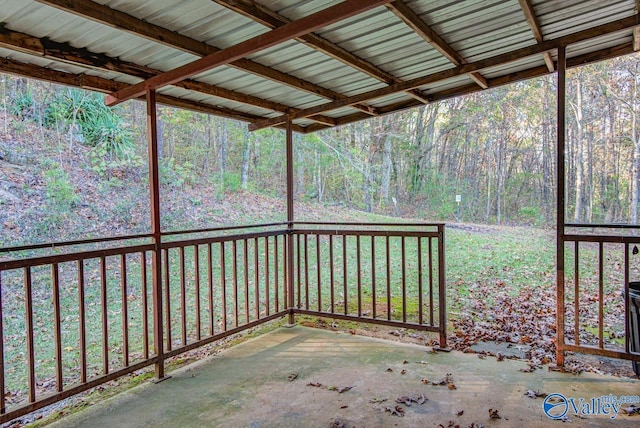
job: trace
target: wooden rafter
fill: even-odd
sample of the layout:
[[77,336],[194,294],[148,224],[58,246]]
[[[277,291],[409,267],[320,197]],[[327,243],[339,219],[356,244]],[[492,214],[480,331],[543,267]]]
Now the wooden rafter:
[[[531,56],[541,54],[559,47],[583,41],[606,34],[632,28],[636,26],[640,16],[634,15],[629,17],[554,39],[546,40],[534,45],[525,47],[509,52],[475,62],[457,66],[453,68],[407,81],[401,84],[394,84],[387,87],[355,95],[348,98],[301,110],[300,112],[290,115],[291,120],[344,107],[350,103],[363,102],[382,97],[398,92],[416,88],[462,75],[519,60]],[[249,125],[250,130],[255,130],[283,123],[287,119],[283,116],[270,119],[265,119]]]
[[[572,68],[592,63],[633,53],[633,47],[632,43],[628,43],[622,45],[611,47],[581,55],[567,60],[567,68]],[[491,87],[497,87],[509,84],[518,81],[539,77],[550,73],[546,65],[544,66],[539,66],[498,77],[490,79],[489,82]],[[452,88],[430,94],[434,102],[457,97],[473,93],[478,91],[477,85],[473,84],[469,84],[464,86]],[[380,109],[380,114],[388,114],[411,108],[417,107],[422,105],[414,100],[410,100],[391,104]],[[360,113],[355,113],[350,115],[341,117],[337,120],[337,127],[366,119],[368,117]],[[315,124],[305,127],[305,133],[315,132],[326,128]]]
[[[32,55],[45,57],[79,66],[95,69],[113,71],[144,79],[160,74],[162,71],[137,64],[110,57],[106,55],[92,52],[83,48],[76,48],[67,43],[55,42],[47,38],[40,38],[19,32],[10,30],[0,25],[0,46]],[[201,82],[190,80],[177,82],[175,86],[216,97],[283,113],[288,113],[298,111],[283,104]],[[314,121],[324,124],[332,124],[335,119],[319,115],[308,117]]]
[[[402,82],[400,79],[330,41],[314,33],[308,33],[295,39],[321,52],[378,80],[388,84]],[[291,22],[289,19],[270,9],[263,5],[251,0],[212,0],[217,3],[271,29],[278,28]],[[409,90],[407,94],[424,103],[429,103],[429,97],[421,92],[416,90]]]
[[150,78],[143,82],[113,93],[107,96],[105,101],[107,105],[114,105],[132,98],[139,97],[149,89],[158,89],[172,84],[219,66],[224,65],[252,54],[274,46],[320,28],[327,26],[389,2],[391,0],[348,0],[300,19],[217,52],[206,56],[200,59]]
[[[519,0],[520,5],[522,10],[534,36],[535,40],[539,43],[543,41],[543,36],[540,25],[530,0]],[[552,58],[550,52],[544,52],[543,56],[548,69],[551,73],[555,71],[555,66]]]
[[[127,87],[126,83],[89,75],[68,73],[9,59],[0,59],[0,71],[39,80],[105,93],[109,93]],[[157,98],[160,103],[165,105],[233,119],[249,122],[259,119],[259,117],[229,109],[175,97],[158,94]],[[304,127],[295,126],[296,132],[304,132]],[[318,125],[318,129],[322,129],[326,126]]]
[[[221,51],[216,47],[162,27],[139,19],[131,15],[94,2],[89,0],[36,0],[39,2],[96,22],[109,26],[188,53],[202,57]],[[253,61],[246,59],[240,59],[227,64],[230,66],[279,83],[331,100],[344,99],[344,95],[339,93]],[[357,104],[352,107],[371,115],[376,115],[377,111],[373,106]]]
[[[386,6],[390,10],[425,40],[456,66],[462,65],[468,62],[438,34],[423,21],[414,10],[408,6],[401,0],[396,0]],[[486,79],[478,72],[470,72],[469,77],[485,90],[489,87]]]

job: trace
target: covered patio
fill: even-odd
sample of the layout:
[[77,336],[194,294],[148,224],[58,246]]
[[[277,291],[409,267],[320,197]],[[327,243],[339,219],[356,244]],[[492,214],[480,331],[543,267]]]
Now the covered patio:
[[[637,1],[621,1],[370,1],[176,1],[4,0],[0,13],[0,71],[103,92],[108,106],[143,98],[147,107],[150,233],[2,248],[0,263],[0,422],[5,422],[120,377],[153,365],[157,381],[166,379],[165,362],[170,358],[283,316],[293,326],[299,314],[386,325],[435,333],[440,350],[448,348],[444,223],[337,223],[296,221],[294,196],[293,133],[312,132],[550,73],[557,73],[557,189],[564,189],[566,69],[640,50],[640,18]],[[287,222],[166,232],[162,227],[158,154],[157,103],[247,121],[252,132],[269,126],[285,129],[287,170]],[[498,405],[506,419],[547,422],[538,401],[527,402],[528,415],[506,416],[529,388],[559,388],[571,378],[553,374],[503,379],[500,365],[470,356],[439,354],[419,359],[424,350],[297,328],[279,331],[230,351],[223,366],[228,374],[235,360],[260,368],[253,355],[264,347],[272,383],[247,379],[265,394],[276,385],[292,400],[314,390],[302,382],[337,382],[341,377],[359,385],[353,392],[363,409],[368,399],[362,379],[349,379],[353,361],[369,358],[373,385],[388,373],[379,369],[387,363],[395,375],[398,361],[381,361],[392,354],[407,353],[406,361],[425,361],[425,376],[453,373],[461,391],[447,388],[432,409],[433,400],[410,408],[434,411],[447,424],[463,390],[480,400],[469,408],[479,412],[494,389],[513,388]],[[612,349],[604,340],[604,286],[607,255],[620,254],[624,261],[618,280],[626,285],[636,273],[628,255],[639,241],[636,225],[566,225],[564,191],[557,191],[557,364],[562,367],[567,350],[640,362],[640,354],[631,350],[628,316],[631,300],[626,287],[624,346]],[[581,248],[596,246],[599,310],[598,343],[581,343]],[[579,393],[589,397],[605,392],[620,395],[638,388],[636,383],[587,377]],[[259,410],[224,414],[230,425],[282,425],[283,420]],[[348,423],[382,425],[391,414],[364,412],[348,403],[344,411]],[[291,426],[325,424],[314,401],[305,403],[308,413],[292,411]],[[25,346],[6,342],[2,323],[23,323]],[[145,387],[140,395],[163,405],[162,394],[176,395],[165,382]],[[76,294],[78,304],[71,310],[60,306],[61,289]],[[409,384],[406,376],[389,385],[389,401]],[[321,381],[323,363],[345,376]],[[39,341],[54,341],[54,355],[39,355]],[[218,378],[203,365],[194,369],[202,379]],[[7,393],[17,386],[25,397],[14,401]],[[170,382],[179,387],[189,377],[184,372]],[[202,416],[214,424],[223,415],[213,412]],[[53,360],[53,369],[45,373],[38,362]],[[319,388],[317,394],[333,399],[336,391]],[[51,325],[53,338],[42,333],[42,323]],[[308,343],[318,344],[319,353],[306,353]],[[140,293],[141,301],[129,302],[132,289]],[[284,374],[279,352],[290,362]],[[330,361],[312,363],[316,356],[330,357]],[[71,328],[78,339],[68,346]],[[407,411],[405,422],[419,417]],[[294,372],[299,378],[285,384]],[[15,310],[17,296],[24,302]]]

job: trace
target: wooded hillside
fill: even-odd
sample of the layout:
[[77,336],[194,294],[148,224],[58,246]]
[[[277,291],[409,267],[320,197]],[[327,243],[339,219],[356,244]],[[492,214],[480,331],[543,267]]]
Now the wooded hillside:
[[[296,201],[346,206],[361,211],[432,220],[457,220],[456,194],[461,196],[460,213],[462,221],[503,224],[553,225],[555,205],[555,121],[555,76],[553,75],[457,98],[315,134],[295,136],[295,169]],[[74,226],[84,236],[148,231],[145,105],[133,100],[111,110],[103,106],[102,95],[2,74],[2,121],[0,132],[0,222],[4,244],[66,238],[55,230]],[[567,220],[571,222],[638,222],[640,143],[638,87],[640,79],[640,56],[636,54],[569,71],[568,79],[567,144]],[[256,216],[232,216],[215,206],[243,188],[252,194],[282,199],[285,192],[284,133],[271,129],[250,133],[244,123],[162,106],[160,112],[163,227],[168,230],[250,220]],[[263,215],[265,219],[282,220],[286,214],[276,209]],[[305,219],[305,209],[297,210],[298,219]]]

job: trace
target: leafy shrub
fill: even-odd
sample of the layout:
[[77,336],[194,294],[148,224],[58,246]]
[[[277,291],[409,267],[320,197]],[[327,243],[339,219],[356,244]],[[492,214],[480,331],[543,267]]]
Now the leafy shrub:
[[63,169],[56,165],[52,168],[45,171],[44,176],[46,186],[47,208],[57,214],[63,214],[69,211],[79,200],[79,196],[76,194],[74,186],[70,182],[68,175]]

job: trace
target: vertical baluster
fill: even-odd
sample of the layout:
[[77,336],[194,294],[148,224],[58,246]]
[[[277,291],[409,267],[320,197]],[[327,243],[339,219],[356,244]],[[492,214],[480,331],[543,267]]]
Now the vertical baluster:
[[234,328],[238,327],[239,323],[239,316],[238,311],[239,307],[238,302],[238,279],[237,256],[237,241],[233,239],[232,244],[232,250],[233,254],[232,258],[233,270],[233,293],[234,315]]
[[61,320],[60,313],[60,294],[59,271],[59,265],[55,263],[51,265],[52,287],[52,294],[54,314],[54,336],[55,344],[56,378],[56,387],[58,392],[62,391],[63,387],[62,356]]
[[195,244],[194,247],[194,271],[195,299],[195,304],[196,326],[196,340],[200,341],[201,337],[201,319],[200,296],[200,275],[199,252],[199,245]]
[[575,252],[574,267],[575,271],[574,292],[574,341],[575,345],[580,345],[579,328],[579,312],[580,308],[579,297],[579,280],[580,276],[579,273],[579,242],[575,240]]
[[278,242],[279,238],[276,234],[274,237],[274,283],[275,281],[274,288],[274,293],[275,313],[279,312],[279,271]]
[[627,354],[630,353],[630,344],[631,338],[629,324],[630,324],[629,315],[630,300],[629,291],[630,274],[629,257],[629,244],[625,242],[624,247],[624,291],[624,302],[625,336],[625,351]]
[[87,365],[86,342],[86,318],[85,295],[84,261],[85,260],[78,260],[78,293],[79,315],[79,343],[80,365],[81,372],[80,373],[80,377],[81,383],[87,383]]
[[265,297],[266,305],[265,310],[266,316],[270,316],[270,264],[269,241],[269,237],[264,237],[265,259],[264,263],[265,265]]
[[357,297],[358,317],[362,317],[362,290],[361,267],[361,236],[358,234],[356,237],[356,253],[357,263],[356,261],[357,266],[356,270],[357,274]]
[[372,290],[372,316],[374,319],[377,318],[376,299],[376,265],[375,260],[376,262],[375,255],[375,237],[373,234],[371,237],[371,268]]
[[121,287],[122,309],[122,327],[123,349],[123,354],[124,366],[129,366],[129,345],[128,322],[128,314],[127,271],[126,254],[121,254]]
[[143,333],[142,331],[143,339],[143,355],[145,360],[149,358],[149,342],[148,335],[149,337],[148,324],[148,301],[147,294],[148,296],[147,279],[146,252],[142,251],[140,254],[141,272],[141,283],[142,323]]
[[30,403],[35,402],[36,398],[35,364],[34,334],[33,321],[32,281],[31,267],[24,267],[24,274],[25,303],[26,325],[27,356],[28,382],[28,398]]
[[343,253],[343,286],[344,314],[347,315],[348,313],[348,288],[347,283],[348,279],[347,262],[347,235],[342,235]]
[[207,247],[208,251],[207,264],[208,294],[209,323],[209,335],[212,336],[215,334],[214,321],[215,321],[214,300],[213,273],[213,264],[212,243],[208,243]]
[[100,259],[100,273],[101,295],[102,319],[102,333],[103,339],[102,343],[103,361],[103,374],[109,374],[109,347],[108,324],[108,305],[107,286],[106,263],[106,259],[103,255]]
[[172,350],[171,308],[171,304],[170,273],[169,252],[168,248],[164,250],[164,256],[163,260],[164,264],[165,276],[164,280],[165,284],[165,301],[166,325],[165,329],[167,349],[168,352]]
[[599,347],[604,348],[603,324],[604,310],[603,304],[604,298],[604,274],[603,263],[604,257],[603,246],[603,242],[599,242],[599,248],[598,271],[598,333]]
[[222,302],[221,307],[221,315],[222,331],[225,332],[227,331],[227,306],[226,283],[226,271],[225,248],[225,241],[220,241],[220,251],[221,285],[221,298]]
[[386,288],[387,310],[387,319],[391,320],[391,277],[390,254],[390,238],[388,235],[385,237],[386,255]]
[[186,284],[185,261],[185,249],[183,246],[179,246],[180,278],[180,292],[181,306],[180,310],[181,314],[181,335],[182,345],[187,345],[187,322],[186,299]]
[[405,240],[405,236],[401,236],[401,249],[402,283],[402,317],[403,323],[406,323],[406,259]]
[[300,234],[296,234],[296,243],[297,265],[297,307],[301,309],[301,253]]
[[434,308],[433,275],[434,270],[433,263],[433,238],[428,238],[428,253],[429,285],[429,309],[430,325],[433,326],[434,324]]
[[255,318],[256,320],[260,319],[260,304],[259,281],[259,266],[258,262],[259,258],[258,246],[258,239],[257,237],[253,239],[254,245],[254,291],[255,313]]
[[6,413],[5,382],[5,370],[4,347],[4,337],[3,318],[4,310],[3,306],[2,289],[3,291],[2,282],[2,270],[0,270],[0,414]]
[[308,235],[304,234],[304,263],[305,285],[305,309],[308,310],[310,309],[309,300],[309,272],[308,249]]
[[423,276],[422,261],[422,238],[418,235],[417,240],[418,278],[418,323],[423,325],[423,281],[422,274]]
[[335,313],[335,286],[334,263],[334,259],[333,236],[331,233],[329,236],[329,260],[330,282],[330,293],[331,313]]
[[318,233],[316,236],[316,254],[317,276],[317,288],[318,312],[322,311],[321,280],[321,261],[320,240],[320,236]]
[[249,279],[248,256],[248,241],[246,238],[243,242],[243,262],[244,284],[244,306],[245,320],[248,324],[250,320],[249,309]]

